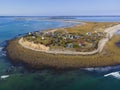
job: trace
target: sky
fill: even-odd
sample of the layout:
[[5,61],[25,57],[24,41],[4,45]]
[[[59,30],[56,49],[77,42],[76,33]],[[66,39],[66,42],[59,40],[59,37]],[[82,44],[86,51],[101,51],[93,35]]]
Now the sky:
[[73,16],[94,15],[120,15],[120,0],[0,0],[0,16]]

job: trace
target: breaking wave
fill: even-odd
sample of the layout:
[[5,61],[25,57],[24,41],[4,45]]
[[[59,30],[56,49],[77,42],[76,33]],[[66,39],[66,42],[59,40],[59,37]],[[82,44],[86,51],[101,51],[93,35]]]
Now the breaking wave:
[[0,53],[3,49],[3,47],[0,47]]
[[115,65],[117,66],[110,66],[102,67],[90,68],[83,68],[83,70],[85,70],[95,72],[93,71],[98,72],[106,72],[104,73],[108,72],[119,71],[120,69],[120,65]]
[[0,47],[0,56],[6,56],[6,51],[2,50],[4,49],[4,47]]
[[120,71],[116,71],[118,72],[114,72],[107,74],[105,74],[104,77],[106,77],[111,76],[115,78],[120,79]]

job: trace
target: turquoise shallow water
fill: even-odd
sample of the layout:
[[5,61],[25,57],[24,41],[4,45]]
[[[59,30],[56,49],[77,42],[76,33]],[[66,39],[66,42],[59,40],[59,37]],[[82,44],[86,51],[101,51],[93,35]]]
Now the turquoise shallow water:
[[[6,51],[1,49],[4,48],[6,44],[6,41],[11,39],[21,34],[23,34],[31,31],[44,30],[52,28],[63,27],[71,25],[73,25],[73,23],[68,23],[56,21],[44,20],[42,19],[47,19],[51,17],[25,17],[21,19],[21,17],[0,17],[0,76],[3,75],[9,75],[11,76],[5,79],[0,79],[0,90],[119,90],[120,88],[120,76],[119,72],[120,70],[120,66],[109,67],[97,68],[91,68],[75,70],[63,71],[45,70],[41,70],[37,71],[33,70],[29,71],[25,69],[23,65],[18,65],[13,67],[13,65],[10,61],[5,54]],[[120,17],[110,17],[112,18],[104,17],[74,17],[74,20],[83,20],[87,21],[91,20],[96,21],[120,21],[119,18]]]

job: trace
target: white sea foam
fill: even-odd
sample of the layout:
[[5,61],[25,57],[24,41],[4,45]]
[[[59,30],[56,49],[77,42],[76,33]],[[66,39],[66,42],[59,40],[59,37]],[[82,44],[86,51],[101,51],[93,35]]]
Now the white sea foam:
[[91,71],[102,72],[106,72],[112,69],[114,69],[118,67],[118,66],[113,67],[115,66],[108,66],[106,67],[102,67],[90,68],[84,68],[84,70]]
[[2,53],[1,56],[6,56],[6,53]]
[[104,77],[113,76],[115,78],[120,79],[120,72],[119,74],[120,71],[116,72],[114,72],[107,74],[104,75]]
[[90,71],[94,71],[96,69],[94,68],[84,68],[84,70]]
[[3,47],[0,47],[0,51],[2,51]]
[[0,47],[0,56],[6,56],[6,51],[2,51],[3,49],[3,47]]
[[116,71],[120,70],[120,65],[115,65],[117,66],[110,66],[102,67],[90,68],[82,68],[80,69],[90,71],[95,72],[93,71],[98,72],[105,72],[114,71],[112,70]]
[[4,75],[0,76],[1,79],[5,79],[9,77],[11,75]]

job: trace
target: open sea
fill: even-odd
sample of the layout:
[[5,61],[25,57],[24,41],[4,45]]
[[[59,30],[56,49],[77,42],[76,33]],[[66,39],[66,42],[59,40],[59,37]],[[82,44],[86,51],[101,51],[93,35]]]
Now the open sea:
[[[0,19],[0,77],[4,75],[10,75],[8,78],[4,79],[0,79],[0,90],[120,90],[120,65],[96,68],[86,68],[74,70],[64,71],[44,70],[28,70],[22,65],[13,66],[13,65],[10,61],[6,55],[6,52],[5,47],[7,44],[8,40],[18,37],[25,34],[25,33],[49,29],[62,27],[66,27],[77,24],[74,22],[64,22],[61,20],[72,20],[87,21],[106,22],[120,22],[120,17],[118,16],[79,16],[75,17],[73,16],[65,17],[67,16],[59,17],[33,17],[7,17],[1,16]],[[120,31],[116,33],[120,35]],[[117,45],[120,46],[120,44]]]

